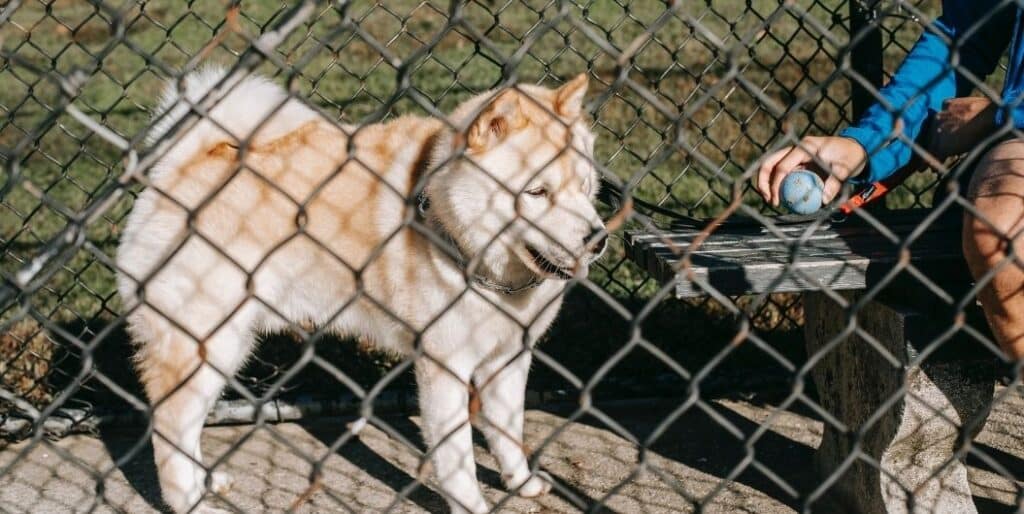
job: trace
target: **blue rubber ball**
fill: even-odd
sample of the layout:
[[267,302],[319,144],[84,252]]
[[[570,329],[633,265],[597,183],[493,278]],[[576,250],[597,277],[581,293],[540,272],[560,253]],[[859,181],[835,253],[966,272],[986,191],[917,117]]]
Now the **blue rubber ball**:
[[781,204],[792,213],[799,214],[811,214],[821,209],[824,184],[818,174],[808,170],[801,169],[792,171],[784,178],[780,188]]

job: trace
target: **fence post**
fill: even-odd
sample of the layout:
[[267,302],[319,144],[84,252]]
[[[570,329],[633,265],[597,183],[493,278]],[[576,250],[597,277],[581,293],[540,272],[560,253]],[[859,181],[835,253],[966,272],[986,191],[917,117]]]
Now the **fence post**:
[[[849,5],[850,13],[850,24],[849,28],[851,45],[850,52],[852,70],[877,88],[882,86],[884,76],[882,35],[879,29],[879,18],[877,10],[877,0],[852,0]],[[851,121],[858,119],[869,106],[875,103],[875,97],[869,89],[857,81],[852,81],[851,97],[853,114]]]

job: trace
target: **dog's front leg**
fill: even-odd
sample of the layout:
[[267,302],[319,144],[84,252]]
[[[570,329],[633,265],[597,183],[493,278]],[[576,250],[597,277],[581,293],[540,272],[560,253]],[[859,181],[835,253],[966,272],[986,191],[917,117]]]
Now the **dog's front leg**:
[[439,487],[446,497],[453,514],[470,513],[483,513],[489,510],[476,479],[476,469],[472,445],[471,429],[468,412],[470,370],[460,370],[455,366],[447,369],[427,357],[421,357],[416,364],[416,372],[423,432]]
[[524,497],[534,497],[547,493],[552,486],[540,476],[532,475],[528,463],[528,457],[523,438],[524,422],[525,390],[532,354],[524,349],[520,354],[508,353],[492,358],[481,365],[474,373],[474,382],[479,392],[481,408],[477,425],[484,433],[492,453],[499,462],[502,478],[507,488]]

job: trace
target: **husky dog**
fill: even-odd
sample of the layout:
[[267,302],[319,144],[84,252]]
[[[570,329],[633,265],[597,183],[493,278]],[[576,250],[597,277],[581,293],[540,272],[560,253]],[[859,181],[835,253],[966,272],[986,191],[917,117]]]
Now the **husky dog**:
[[[477,483],[470,424],[471,413],[499,463],[505,485],[522,496],[544,495],[551,485],[529,467],[523,444],[524,392],[533,344],[556,317],[566,279],[583,275],[605,246],[605,228],[593,204],[600,182],[592,164],[594,138],[581,112],[588,79],[582,74],[556,90],[526,85],[478,95],[459,106],[447,119],[406,116],[384,124],[339,128],[265,78],[252,76],[237,81],[204,118],[184,130],[148,175],[148,187],[140,194],[129,217],[117,255],[119,291],[126,304],[130,334],[136,342],[138,371],[153,409],[155,460],[164,499],[174,511],[218,512],[204,501],[207,488],[220,493],[230,487],[230,477],[203,467],[199,436],[209,409],[252,350],[257,334],[311,323],[337,333],[361,336],[385,349],[414,357],[423,429],[438,487],[454,512],[485,512],[489,508]],[[215,68],[188,76],[180,93],[170,87],[160,107],[165,117],[153,128],[152,141],[161,138],[226,75]],[[470,413],[470,390],[476,391],[478,411]]]

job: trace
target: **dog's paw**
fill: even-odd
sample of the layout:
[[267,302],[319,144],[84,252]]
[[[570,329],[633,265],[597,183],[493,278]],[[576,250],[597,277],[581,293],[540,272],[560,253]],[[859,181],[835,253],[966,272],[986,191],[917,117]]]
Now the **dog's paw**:
[[207,505],[201,504],[191,511],[190,510],[191,514],[236,514],[232,511]]
[[227,493],[233,485],[233,478],[229,473],[222,471],[214,471],[211,475],[210,490],[214,493],[222,495]]
[[[548,493],[553,488],[551,484],[552,480],[548,474],[542,471],[538,471],[537,473],[529,477],[518,489],[516,494],[525,498],[532,498],[541,496]],[[510,486],[510,489],[515,489],[515,486]]]
[[449,509],[451,514],[485,514],[493,511],[481,495],[477,500],[467,503],[449,501]]

